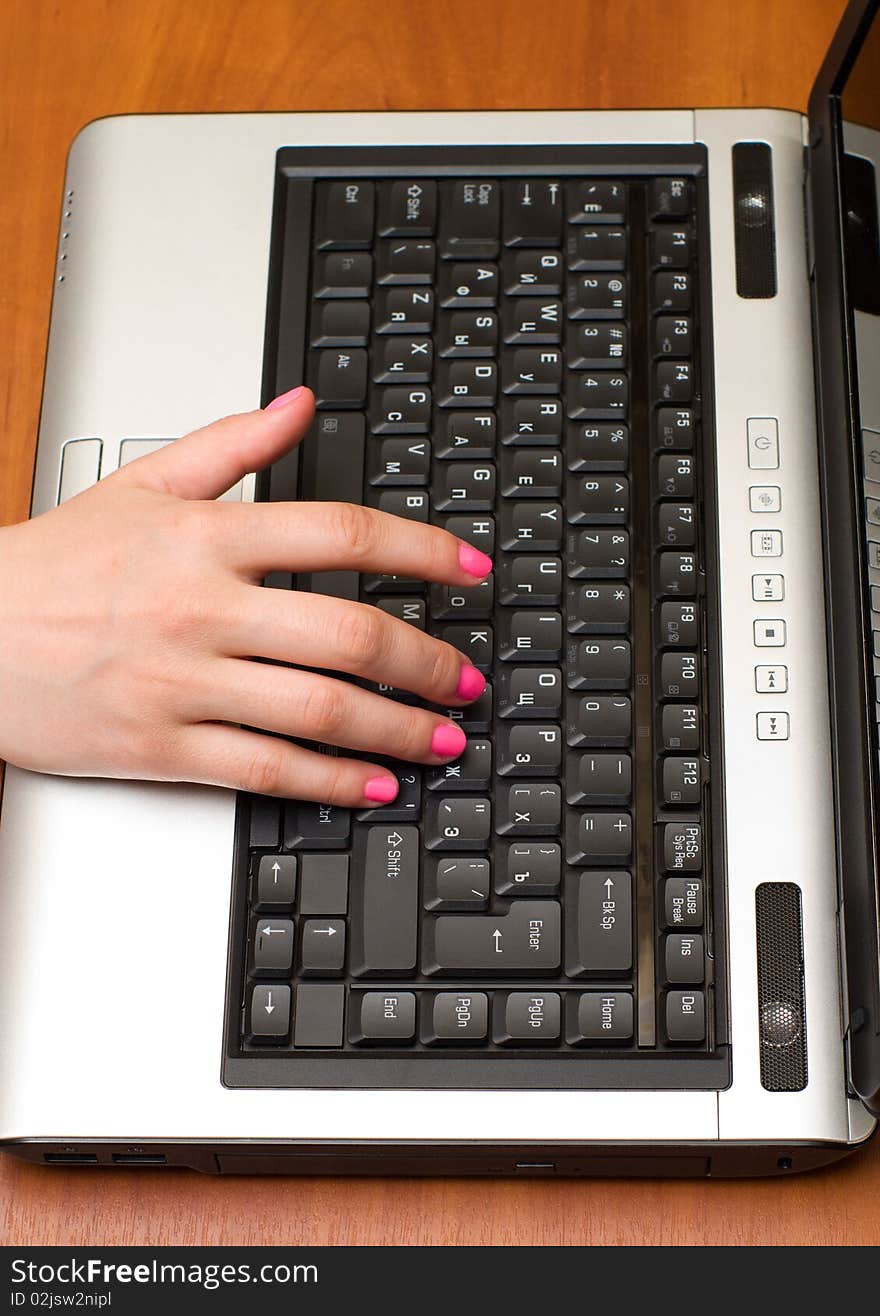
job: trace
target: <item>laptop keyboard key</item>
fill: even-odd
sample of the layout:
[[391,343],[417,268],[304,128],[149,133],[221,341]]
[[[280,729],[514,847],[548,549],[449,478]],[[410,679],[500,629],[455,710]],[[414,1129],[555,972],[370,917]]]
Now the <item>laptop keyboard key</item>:
[[500,210],[500,188],[497,182],[482,178],[473,180],[459,180],[441,184],[442,196],[440,210],[439,249],[442,256],[459,260],[494,260],[499,250]]
[[302,919],[300,927],[300,972],[305,976],[339,976],[343,970],[345,958],[345,923],[338,919],[315,919]]
[[290,972],[293,960],[294,921],[288,918],[269,917],[257,920],[253,935],[252,948],[252,972],[261,975],[284,976]]
[[704,1042],[706,1031],[706,1017],[705,997],[703,991],[671,991],[666,994],[665,1011],[666,1037],[671,1044]]
[[414,826],[390,824],[368,826],[360,880],[353,885],[351,896],[351,971],[354,977],[408,974],[415,968],[418,931],[419,872],[418,831]]
[[489,974],[500,977],[530,973],[540,976],[558,970],[560,964],[561,924],[559,902],[524,900],[512,902],[509,914],[450,914],[428,919],[425,926],[424,972],[428,975],[459,973]]
[[318,182],[315,187],[315,243],[318,248],[367,248],[372,244],[374,229],[375,188],[374,182],[357,180]]
[[291,990],[287,984],[276,984],[268,985],[258,984],[252,989],[249,1017],[249,1028],[248,1041],[258,1044],[263,1043],[278,1044],[286,1042],[290,1026]]
[[431,1010],[431,1026],[427,1041],[437,1043],[462,1043],[485,1042],[488,1030],[488,997],[486,993],[476,992],[472,993],[438,993],[433,999]]
[[403,1044],[414,1040],[416,1028],[416,998],[414,992],[363,992],[354,996],[353,1008],[356,1020],[352,1027],[352,1041],[357,1043],[392,1044]]
[[498,1002],[504,1006],[496,1039],[501,1045],[529,1045],[552,1044],[558,1042],[561,1029],[561,1001],[558,993],[522,992],[513,992]]

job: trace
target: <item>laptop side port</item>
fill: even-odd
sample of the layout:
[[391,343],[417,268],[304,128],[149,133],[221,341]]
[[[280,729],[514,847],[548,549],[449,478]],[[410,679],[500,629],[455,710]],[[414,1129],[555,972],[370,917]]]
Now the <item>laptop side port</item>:
[[167,1157],[160,1153],[112,1153],[112,1164],[133,1166],[138,1165],[167,1165]]

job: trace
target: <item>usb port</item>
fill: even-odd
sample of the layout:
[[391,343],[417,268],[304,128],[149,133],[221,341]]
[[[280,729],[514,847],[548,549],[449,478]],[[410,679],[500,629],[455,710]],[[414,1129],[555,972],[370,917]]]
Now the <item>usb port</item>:
[[112,1163],[122,1165],[163,1165],[167,1163],[167,1159],[164,1154],[152,1153],[112,1153]]
[[515,1170],[526,1171],[546,1171],[550,1172],[556,1170],[556,1163],[552,1162],[519,1162],[515,1164]]
[[98,1158],[96,1154],[84,1153],[44,1153],[44,1162],[52,1164],[98,1164]]

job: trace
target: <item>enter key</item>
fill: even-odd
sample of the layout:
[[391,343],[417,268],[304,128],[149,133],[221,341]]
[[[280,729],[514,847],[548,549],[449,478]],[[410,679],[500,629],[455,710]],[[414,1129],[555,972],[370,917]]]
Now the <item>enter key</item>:
[[504,916],[455,914],[436,917],[425,930],[424,972],[431,975],[464,972],[505,977],[512,974],[548,973],[559,969],[561,954],[561,917],[559,902],[518,900]]

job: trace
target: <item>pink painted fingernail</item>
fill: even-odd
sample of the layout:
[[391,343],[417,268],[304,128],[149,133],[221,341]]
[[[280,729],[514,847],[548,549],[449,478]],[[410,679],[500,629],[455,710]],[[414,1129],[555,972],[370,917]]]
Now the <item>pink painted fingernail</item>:
[[457,697],[467,700],[475,699],[484,691],[486,684],[485,678],[475,666],[465,665],[461,670],[456,691]]
[[488,556],[470,545],[462,543],[459,547],[459,562],[462,570],[476,577],[484,577],[492,572],[493,566],[492,559]]
[[431,746],[432,753],[439,757],[456,757],[462,753],[466,744],[466,737],[464,732],[458,727],[448,723],[436,726],[432,737]]
[[364,798],[371,802],[378,803],[389,803],[395,799],[399,790],[399,783],[394,777],[382,776],[367,780],[364,789]]
[[305,391],[305,386],[299,386],[284,393],[278,396],[266,406],[265,411],[271,411],[282,408],[293,401]]

